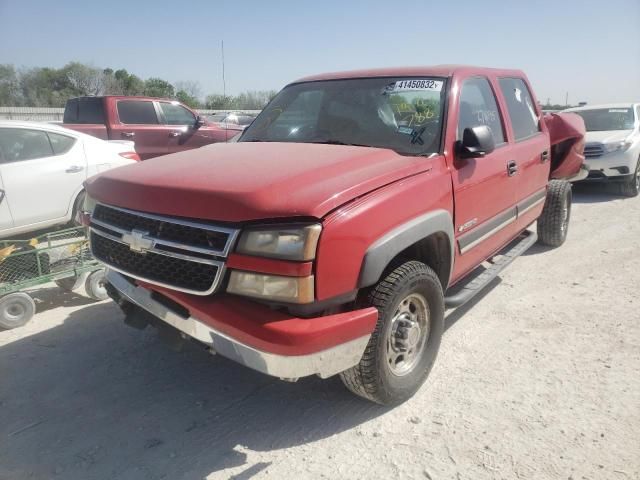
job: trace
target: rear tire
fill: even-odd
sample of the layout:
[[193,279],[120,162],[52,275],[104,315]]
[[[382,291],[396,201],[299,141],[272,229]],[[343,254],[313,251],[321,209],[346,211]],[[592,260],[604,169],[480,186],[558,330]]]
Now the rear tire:
[[570,183],[564,180],[551,180],[549,183],[545,204],[541,215],[538,219],[537,229],[539,242],[544,245],[555,247],[561,246],[565,241],[567,236],[571,210],[572,195]]
[[0,328],[5,329],[13,329],[24,325],[30,321],[35,314],[36,308],[35,303],[29,295],[23,292],[15,292],[0,298]]
[[409,261],[394,269],[369,292],[365,304],[379,309],[378,322],[359,364],[339,375],[347,388],[357,395],[382,405],[396,405],[409,399],[424,383],[435,361],[444,329],[444,300],[442,287],[436,274],[429,266],[417,261]]
[[619,192],[623,195],[629,197],[636,197],[640,192],[640,156],[635,169],[633,178],[624,183],[620,183],[619,188]]
[[79,212],[81,212],[83,207],[86,194],[83,189],[78,195],[74,203],[72,214],[71,222],[70,222],[72,226],[82,226],[82,223],[79,221],[78,216]]
[[105,287],[105,273],[103,269],[90,273],[85,282],[85,289],[88,296],[95,300],[99,301],[106,300],[108,297],[109,299],[107,291]]

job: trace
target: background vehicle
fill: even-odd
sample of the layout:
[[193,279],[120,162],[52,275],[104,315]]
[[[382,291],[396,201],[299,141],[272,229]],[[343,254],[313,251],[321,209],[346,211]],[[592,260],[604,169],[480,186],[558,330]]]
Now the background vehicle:
[[0,120],[0,239],[7,237],[69,223],[82,204],[83,194],[83,183],[88,177],[112,168],[134,163],[139,159],[131,142],[108,142],[51,124]]
[[[544,245],[560,246],[566,239],[571,209],[571,186],[567,180],[581,168],[584,125],[579,116],[568,114],[543,117],[525,75],[517,70],[441,66],[334,73],[302,79],[284,88],[235,143],[215,145],[101,175],[88,181],[85,223],[90,224],[92,253],[107,265],[108,293],[124,308],[127,324],[143,328],[151,323],[178,344],[188,335],[224,356],[269,375],[289,379],[316,374],[324,378],[339,373],[346,386],[355,393],[378,403],[393,404],[406,400],[423,384],[435,360],[444,328],[444,307],[457,307],[470,299],[539,238]],[[537,219],[538,234],[526,230]],[[487,259],[494,259],[489,269],[481,266]]]
[[640,103],[630,104],[617,104],[593,105],[565,110],[580,115],[584,120],[587,132],[585,137],[586,143],[584,152],[589,173],[585,181],[592,182],[615,182],[619,187],[621,193],[627,196],[637,196],[640,191]]
[[229,131],[229,138],[235,136],[238,132],[242,132],[246,127],[252,123],[255,118],[255,115],[241,112],[220,112],[213,115],[207,116],[207,120],[218,125],[223,128]]
[[63,126],[106,140],[127,140],[134,141],[137,152],[143,160],[158,156],[199,147],[216,142],[227,141],[227,130],[209,123],[186,106],[173,100],[146,97],[104,96],[102,97],[81,97],[68,100],[65,107]]

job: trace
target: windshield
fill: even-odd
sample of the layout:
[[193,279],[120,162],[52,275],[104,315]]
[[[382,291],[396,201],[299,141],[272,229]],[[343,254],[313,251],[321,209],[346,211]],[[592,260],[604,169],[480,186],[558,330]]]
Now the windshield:
[[634,126],[634,117],[632,108],[610,108],[606,109],[583,110],[572,112],[581,116],[584,120],[587,131],[602,131],[625,130],[631,130]]
[[340,144],[388,148],[401,154],[414,155],[434,153],[439,150],[445,90],[443,79],[431,78],[369,78],[310,82],[291,85],[282,90],[245,131],[239,142],[290,142]]

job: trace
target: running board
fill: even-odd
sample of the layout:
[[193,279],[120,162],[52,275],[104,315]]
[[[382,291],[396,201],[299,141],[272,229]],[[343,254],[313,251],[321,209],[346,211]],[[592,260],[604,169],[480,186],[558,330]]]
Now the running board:
[[450,308],[459,307],[467,302],[483,289],[509,265],[518,257],[531,247],[537,240],[537,234],[530,231],[525,231],[512,247],[508,251],[501,253],[501,257],[481,274],[472,278],[468,283],[454,286],[453,289],[454,293],[445,297],[445,307]]

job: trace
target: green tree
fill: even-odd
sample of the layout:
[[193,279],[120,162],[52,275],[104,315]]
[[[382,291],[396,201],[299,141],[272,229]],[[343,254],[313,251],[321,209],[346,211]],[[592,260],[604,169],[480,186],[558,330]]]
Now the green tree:
[[162,79],[158,78],[148,78],[144,83],[144,95],[152,97],[169,98],[174,98],[174,89],[173,85],[166,81]]
[[184,90],[179,90],[175,96],[176,99],[186,105],[192,108],[200,108],[200,103],[198,99],[194,97]]
[[17,73],[13,65],[6,64],[0,64],[0,106],[17,106],[21,104],[22,100],[20,97],[20,91],[18,77]]

